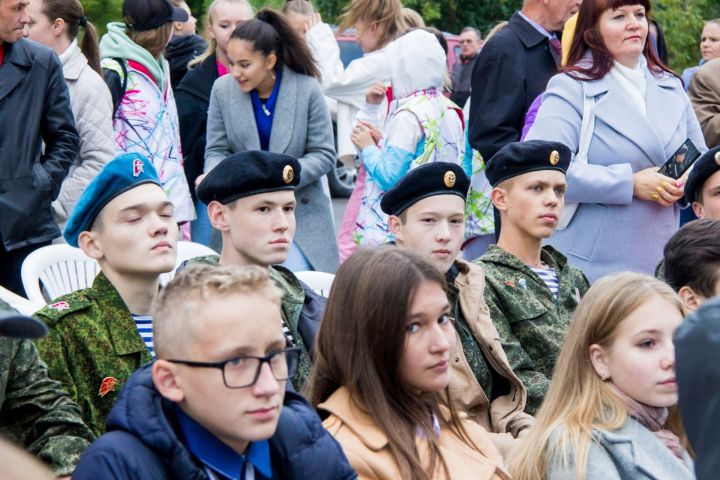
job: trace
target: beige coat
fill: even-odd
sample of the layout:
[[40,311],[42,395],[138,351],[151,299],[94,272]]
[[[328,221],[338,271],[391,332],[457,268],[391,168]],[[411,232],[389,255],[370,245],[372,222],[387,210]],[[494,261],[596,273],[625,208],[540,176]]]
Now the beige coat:
[[[371,418],[353,403],[346,388],[342,386],[317,408],[326,411],[331,415],[322,423],[341,445],[351,465],[356,471],[360,479],[396,480],[401,478],[396,463],[390,450],[387,437]],[[510,480],[509,476],[504,470],[502,458],[485,430],[472,421],[465,421],[463,425],[479,452],[464,443],[452,432],[443,427],[438,440],[441,453],[449,470],[450,478],[446,477],[442,467],[437,468],[433,479],[454,480]],[[423,452],[423,440],[418,440],[419,451]]]
[[701,66],[695,73],[692,79],[688,93],[698,120],[701,126],[708,149],[720,145],[720,59],[714,59]]
[[457,259],[456,264],[461,270],[455,281],[460,293],[460,306],[463,316],[481,348],[483,355],[494,371],[508,382],[508,391],[490,402],[479,384],[466,359],[458,335],[451,373],[450,394],[457,408],[465,411],[488,431],[498,434],[506,434],[494,438],[499,450],[504,454],[510,446],[508,433],[514,437],[534,423],[534,418],[523,412],[526,400],[526,389],[512,370],[501,345],[499,334],[493,324],[483,296],[485,285],[484,272],[480,266]]

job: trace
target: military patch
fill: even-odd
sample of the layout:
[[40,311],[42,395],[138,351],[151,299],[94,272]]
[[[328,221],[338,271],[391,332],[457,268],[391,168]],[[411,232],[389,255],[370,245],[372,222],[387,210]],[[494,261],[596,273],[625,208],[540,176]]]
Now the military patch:
[[524,289],[527,289],[527,283],[525,278],[521,278],[518,282],[519,286]]
[[70,305],[68,302],[64,301],[60,301],[49,305],[50,306],[48,307],[58,311],[70,310]]
[[113,377],[105,377],[102,381],[99,390],[98,394],[101,398],[105,396],[112,391],[114,391],[117,383],[117,379]]
[[133,161],[133,177],[137,177],[142,173],[144,172],[144,164],[141,159],[137,159]]
[[557,150],[553,150],[550,155],[549,160],[550,164],[554,166],[558,164],[560,160],[560,155],[558,151]]
[[291,165],[286,165],[283,170],[283,180],[286,184],[290,184],[293,181],[294,177],[294,171]]
[[506,280],[505,285],[510,287],[515,288],[515,285],[513,281],[507,281]]

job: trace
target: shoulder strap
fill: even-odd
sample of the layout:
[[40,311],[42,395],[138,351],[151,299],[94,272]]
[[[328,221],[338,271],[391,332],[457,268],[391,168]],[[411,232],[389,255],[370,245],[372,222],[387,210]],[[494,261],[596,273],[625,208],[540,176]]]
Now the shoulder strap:
[[103,67],[103,77],[111,93],[113,102],[113,119],[121,103],[127,89],[128,75],[127,67],[123,59],[119,58],[113,58],[111,59],[114,64],[110,64]]
[[590,144],[593,134],[595,121],[595,117],[593,109],[595,102],[595,97],[584,95],[583,112],[578,150],[574,161],[582,163],[588,163],[588,153]]

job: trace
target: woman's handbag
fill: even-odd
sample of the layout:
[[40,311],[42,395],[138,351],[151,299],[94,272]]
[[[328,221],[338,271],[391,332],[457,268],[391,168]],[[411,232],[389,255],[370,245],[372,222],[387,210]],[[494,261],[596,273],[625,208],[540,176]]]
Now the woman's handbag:
[[[584,164],[588,164],[588,153],[593,134],[595,121],[595,116],[593,110],[595,102],[595,97],[584,95],[583,111],[578,150],[574,157],[573,162]],[[570,223],[579,205],[578,203],[565,203],[564,208],[557,226],[555,230],[564,230]],[[569,168],[572,168],[572,162],[571,164]]]

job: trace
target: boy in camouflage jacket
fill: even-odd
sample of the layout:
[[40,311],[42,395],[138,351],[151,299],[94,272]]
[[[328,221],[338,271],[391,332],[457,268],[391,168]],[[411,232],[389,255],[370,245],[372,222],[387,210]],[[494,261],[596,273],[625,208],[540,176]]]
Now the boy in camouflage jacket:
[[509,144],[498,152],[488,163],[486,174],[493,188],[491,197],[500,217],[501,227],[497,245],[493,245],[477,261],[484,269],[487,282],[484,296],[490,310],[490,315],[501,336],[502,344],[512,367],[528,391],[528,403],[525,411],[532,414],[539,408],[549,385],[553,369],[573,313],[582,296],[589,287],[589,282],[582,272],[568,264],[565,256],[549,246],[542,247],[543,240],[551,236],[559,221],[564,206],[565,174],[572,156],[567,147],[555,142],[529,141]]
[[88,256],[97,260],[101,270],[91,287],[55,299],[36,314],[49,328],[48,336],[37,342],[42,359],[48,364],[50,376],[59,381],[81,408],[84,420],[98,436],[104,432],[106,418],[125,382],[135,370],[152,359],[152,328],[150,315],[152,304],[159,291],[159,275],[175,268],[178,229],[173,216],[173,207],[162,188],[152,163],[138,154],[124,154],[109,162],[90,184],[81,197],[67,224],[64,236],[70,246],[79,246]]

